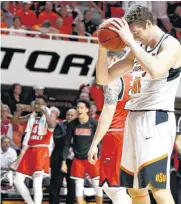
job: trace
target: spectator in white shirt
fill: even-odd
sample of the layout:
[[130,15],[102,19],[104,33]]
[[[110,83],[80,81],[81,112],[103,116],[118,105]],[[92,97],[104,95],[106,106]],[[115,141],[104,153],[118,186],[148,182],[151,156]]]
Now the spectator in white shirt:
[[0,156],[1,164],[1,182],[3,181],[8,182],[11,187],[13,183],[13,172],[11,170],[10,165],[17,159],[17,155],[16,151],[12,148],[10,147],[11,143],[11,139],[10,138],[5,136],[1,138],[1,152]]
[[[25,26],[22,26],[21,18],[16,16],[16,17],[13,18],[13,27],[12,25],[11,29],[20,30],[25,30]],[[11,32],[11,35],[22,36],[26,36],[26,34],[22,32],[18,32],[15,31]]]
[[1,138],[1,154],[0,158],[1,162],[1,169],[2,173],[4,171],[9,171],[10,169],[10,165],[17,159],[17,155],[16,151],[12,148],[10,147],[11,145],[11,140],[10,138],[5,136]]

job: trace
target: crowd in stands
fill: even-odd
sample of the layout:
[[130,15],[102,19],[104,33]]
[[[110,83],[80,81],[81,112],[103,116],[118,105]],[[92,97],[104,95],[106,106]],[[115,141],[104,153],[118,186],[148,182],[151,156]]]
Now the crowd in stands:
[[[26,1],[6,1],[1,3],[1,28],[11,28],[17,30],[21,30],[38,31],[42,34],[35,36],[42,38],[49,38],[48,34],[64,34],[80,36],[88,36],[97,37],[97,30],[99,25],[104,19],[112,17],[123,17],[126,11],[134,1],[125,2],[117,1],[106,1],[106,7],[105,14],[102,18],[100,22],[93,22],[92,11],[93,10],[89,9],[83,11],[80,6],[79,7],[80,2],[72,1],[53,1],[49,2],[41,1],[43,2],[33,1],[34,2]],[[154,14],[158,24],[165,32],[169,33],[180,40],[181,38],[181,2],[177,1],[164,1],[160,2],[154,1],[152,2],[146,1],[139,3],[145,4],[152,10]],[[20,32],[12,32],[13,35],[27,36],[27,34]],[[70,39],[84,42],[88,42],[84,39]],[[1,31],[2,34],[8,34],[8,32]],[[30,35],[29,33],[28,37],[33,37],[36,35]],[[55,39],[63,39],[59,37],[54,37]],[[70,40],[67,38],[63,38],[65,40]]]

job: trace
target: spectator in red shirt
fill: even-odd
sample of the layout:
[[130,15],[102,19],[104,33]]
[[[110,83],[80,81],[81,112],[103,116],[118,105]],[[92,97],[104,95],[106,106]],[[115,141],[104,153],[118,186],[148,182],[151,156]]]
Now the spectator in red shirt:
[[51,10],[53,9],[52,2],[46,2],[45,6],[45,10],[39,14],[38,19],[39,24],[42,24],[45,20],[49,20],[51,23],[51,25],[55,27],[56,23],[56,19],[58,18],[58,14],[57,14]]
[[67,9],[64,7],[63,6],[60,12],[60,14],[64,21],[64,25],[68,34],[72,34],[72,27],[73,21],[73,17],[68,15]]
[[60,18],[57,18],[56,23],[56,27],[59,31],[60,34],[69,34],[69,29],[67,29],[67,27],[65,23],[64,24],[64,19],[62,17],[58,17]]
[[33,25],[37,24],[37,18],[35,12],[29,9],[31,5],[31,2],[29,1],[23,1],[22,4],[23,8],[18,11],[16,15],[21,18],[22,24],[22,25],[26,26],[26,27],[31,29]]
[[9,10],[15,17],[17,12],[17,11],[21,9],[22,9],[22,4],[20,2],[16,1],[11,1],[13,2],[10,2],[9,6]]

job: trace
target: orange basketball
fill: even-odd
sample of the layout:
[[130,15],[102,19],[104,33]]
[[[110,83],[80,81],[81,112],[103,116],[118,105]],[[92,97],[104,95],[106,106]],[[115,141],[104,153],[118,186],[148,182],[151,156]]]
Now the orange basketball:
[[123,42],[118,34],[109,28],[110,27],[116,27],[110,23],[116,18],[112,19],[114,18],[104,21],[103,24],[99,27],[98,34],[98,38],[99,42],[102,46],[108,50],[116,51],[120,51],[124,49],[126,46],[127,45]]

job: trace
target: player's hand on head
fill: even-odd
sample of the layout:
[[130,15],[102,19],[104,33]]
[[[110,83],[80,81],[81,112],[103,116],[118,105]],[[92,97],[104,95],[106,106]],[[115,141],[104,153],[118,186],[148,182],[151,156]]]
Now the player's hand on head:
[[98,156],[98,150],[97,146],[91,146],[91,147],[88,153],[88,159],[89,163],[94,164],[96,164],[96,162],[98,158],[97,154]]
[[115,20],[111,21],[111,23],[114,27],[111,26],[108,28],[116,32],[124,42],[125,44],[129,45],[130,42],[134,40],[133,35],[131,32],[131,31],[127,22],[123,19],[116,19],[118,18],[114,19]]

